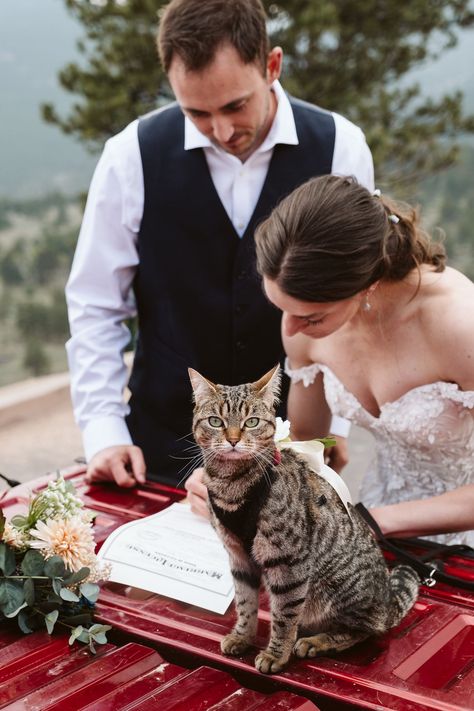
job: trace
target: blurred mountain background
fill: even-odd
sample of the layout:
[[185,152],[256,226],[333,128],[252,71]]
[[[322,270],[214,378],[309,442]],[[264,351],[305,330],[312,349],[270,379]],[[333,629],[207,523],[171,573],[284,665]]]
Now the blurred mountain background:
[[[67,10],[63,0],[1,0],[0,5],[0,321],[0,386],[28,377],[66,369],[64,345],[68,332],[63,290],[73,253],[82,211],[82,198],[87,189],[99,153],[89,153],[79,141],[40,119],[40,103],[52,103],[59,113],[66,113],[74,101],[59,85],[57,74],[69,62],[82,63],[75,44],[84,34],[84,28]],[[446,242],[450,263],[474,277],[473,233],[474,215],[474,139],[470,136],[462,138],[460,159],[455,166],[422,181],[410,196],[410,201],[421,204],[429,228],[440,227],[447,233]],[[464,112],[474,112],[474,29],[459,31],[457,47],[444,51],[439,60],[428,62],[403,77],[403,83],[419,82],[424,96],[434,99],[456,90],[464,92]],[[321,105],[331,108],[321,95]]]

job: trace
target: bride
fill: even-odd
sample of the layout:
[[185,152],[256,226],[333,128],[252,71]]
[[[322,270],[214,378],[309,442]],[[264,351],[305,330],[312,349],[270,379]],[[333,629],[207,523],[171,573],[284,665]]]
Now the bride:
[[341,416],[371,431],[376,441],[376,457],[362,485],[361,498],[387,535],[406,536],[466,531],[435,538],[447,542],[474,543],[474,526],[474,284],[458,271],[445,266],[445,251],[422,230],[415,210],[368,191],[350,178],[326,176],[310,180],[283,200],[256,232],[258,264],[267,296],[283,313],[282,328],[291,385],[288,407],[293,439],[303,440],[327,435],[331,414]]

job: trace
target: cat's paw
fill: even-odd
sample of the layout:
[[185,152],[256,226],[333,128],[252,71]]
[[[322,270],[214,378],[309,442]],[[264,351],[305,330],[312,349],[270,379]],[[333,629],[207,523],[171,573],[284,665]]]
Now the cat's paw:
[[281,657],[277,658],[272,654],[266,651],[261,651],[255,659],[255,666],[258,671],[265,674],[276,673],[282,671],[288,662],[288,658]]
[[222,639],[221,644],[221,650],[223,654],[233,656],[240,656],[252,645],[252,641],[245,637],[231,632]]
[[329,636],[323,633],[309,637],[297,639],[293,651],[296,656],[300,658],[311,658],[334,650],[334,646]]

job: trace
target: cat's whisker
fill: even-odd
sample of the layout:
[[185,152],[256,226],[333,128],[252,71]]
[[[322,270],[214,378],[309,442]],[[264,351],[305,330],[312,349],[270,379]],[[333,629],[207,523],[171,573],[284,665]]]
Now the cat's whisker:
[[180,456],[174,455],[170,455],[169,454],[170,458],[177,460],[188,460],[195,459],[198,455]]
[[267,469],[268,463],[263,460],[261,462],[258,453],[254,453],[254,460],[261,471],[268,485],[271,486],[271,482]]
[[181,437],[177,438],[176,442],[177,441],[180,441],[188,437],[193,435],[193,433],[192,431],[187,433]]
[[173,456],[174,459],[188,460],[178,471],[178,475],[185,470],[183,475],[177,484],[178,488],[190,475],[194,469],[199,468],[203,463],[203,459],[202,452],[198,454],[193,456],[187,457],[177,457]]
[[188,451],[193,450],[193,449],[197,451],[198,449],[200,452],[200,448],[199,445],[195,444],[190,444],[190,446],[183,449],[184,452]]

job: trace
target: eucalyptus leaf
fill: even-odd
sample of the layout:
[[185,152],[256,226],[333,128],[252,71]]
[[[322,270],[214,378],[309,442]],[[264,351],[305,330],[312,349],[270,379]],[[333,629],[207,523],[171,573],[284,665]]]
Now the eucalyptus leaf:
[[8,618],[12,613],[16,613],[21,607],[25,600],[24,591],[22,582],[11,580],[3,580],[1,586],[0,592],[1,608],[4,615]]
[[4,580],[3,580],[1,581],[0,582],[0,607],[8,601],[7,585],[8,581]]
[[107,643],[107,639],[105,633],[101,632],[103,633],[91,634],[91,638],[96,642],[99,644],[105,644]]
[[52,587],[54,592],[57,596],[61,596],[60,595],[62,587],[62,583],[61,579],[55,577],[52,581]]
[[23,608],[27,607],[27,603],[25,602],[23,602],[18,608],[7,614],[4,610],[4,613],[5,617],[10,618],[14,618]]
[[90,640],[89,630],[83,629],[81,633],[77,638],[80,641],[86,644],[89,644]]
[[91,626],[88,631],[90,633],[95,635],[100,633],[104,633],[108,631],[113,628],[109,625],[102,625],[100,624],[96,623],[92,625]]
[[34,631],[28,625],[29,614],[30,613],[23,609],[19,612],[17,620],[18,624],[21,631],[25,634],[28,634]]
[[33,607],[35,600],[35,588],[34,581],[30,578],[25,580],[23,588],[25,600],[28,606]]
[[47,630],[49,634],[52,634],[54,627],[55,624],[58,618],[59,614],[58,610],[53,610],[45,616],[45,622]]
[[5,576],[10,576],[15,570],[16,564],[14,550],[10,546],[3,542],[0,542],[0,569]]
[[64,584],[68,586],[77,584],[82,581],[88,577],[90,573],[90,569],[87,567],[83,567],[78,571],[64,577],[63,580]]
[[97,601],[99,595],[100,589],[98,585],[91,583],[85,583],[80,586],[80,592],[89,602],[94,603]]
[[83,627],[80,625],[73,629],[69,638],[69,645],[73,644],[75,640],[79,638],[83,631]]
[[79,602],[80,598],[71,590],[67,588],[61,588],[61,589],[59,594],[62,599],[68,602]]
[[37,576],[42,576],[44,572],[45,564],[45,560],[41,554],[38,550],[31,549],[26,552],[24,556],[21,564],[21,568],[22,572],[26,575]]
[[65,574],[66,570],[65,564],[60,556],[53,556],[46,561],[44,569],[44,574],[50,578],[61,577]]

